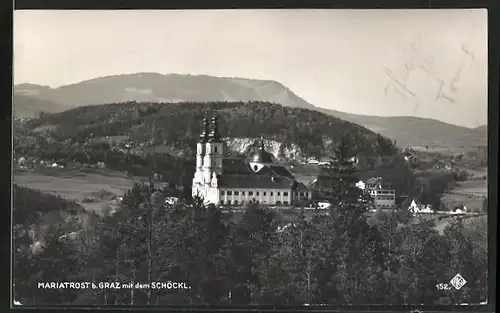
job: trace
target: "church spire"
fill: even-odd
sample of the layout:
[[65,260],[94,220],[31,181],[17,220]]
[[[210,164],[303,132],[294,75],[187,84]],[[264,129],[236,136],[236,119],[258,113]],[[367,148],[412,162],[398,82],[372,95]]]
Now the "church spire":
[[206,112],[202,123],[202,131],[199,138],[199,142],[205,142],[208,140],[209,132],[209,123],[208,118]]
[[218,121],[217,117],[214,111],[214,114],[211,120],[210,131],[208,138],[208,141],[211,142],[222,142],[221,136],[220,136],[218,128]]

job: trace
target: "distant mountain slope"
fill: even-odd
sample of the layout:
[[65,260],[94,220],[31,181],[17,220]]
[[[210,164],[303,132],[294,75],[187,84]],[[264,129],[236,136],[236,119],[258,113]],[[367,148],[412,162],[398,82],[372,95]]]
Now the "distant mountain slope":
[[281,83],[274,81],[239,78],[217,77],[202,75],[182,75],[174,74],[164,75],[156,73],[137,73],[102,77],[56,88],[30,84],[22,84],[15,86],[14,91],[16,95],[27,95],[62,105],[54,110],[55,112],[86,105],[90,105],[131,101],[148,102],[175,102],[262,101],[276,103],[291,107],[311,109],[348,121],[358,124],[397,141],[398,145],[402,147],[408,146],[441,145],[454,147],[486,145],[486,133],[463,127],[447,124],[436,120],[412,117],[387,117],[365,116],[346,113],[316,107],[298,96]]
[[389,117],[367,116],[351,114],[327,109],[318,108],[318,111],[361,125],[373,131],[395,140],[400,147],[413,146],[459,147],[470,147],[483,146],[487,145],[487,126],[483,126],[473,129],[446,123],[437,120],[414,117]]
[[51,113],[55,113],[63,111],[67,109],[67,108],[57,103],[48,100],[40,99],[35,96],[24,95],[20,94],[15,94],[13,97],[13,113],[15,117],[32,117],[39,116],[40,112]]
[[236,78],[227,78],[202,75],[179,75],[175,74],[165,75],[154,73],[140,73],[136,74],[118,75],[97,78],[52,89],[29,84],[18,85],[13,91],[17,94],[26,94],[26,89],[32,90],[31,95],[35,94],[38,98],[58,103],[70,108],[86,105],[90,105],[130,101],[151,102],[179,102],[188,101],[201,102],[224,101],[265,101],[283,104],[294,107],[308,108],[312,109],[314,106],[292,93],[288,88],[277,82],[273,81]]
[[487,137],[488,131],[488,129],[487,125],[483,125],[473,129],[474,133],[478,136],[482,136]]

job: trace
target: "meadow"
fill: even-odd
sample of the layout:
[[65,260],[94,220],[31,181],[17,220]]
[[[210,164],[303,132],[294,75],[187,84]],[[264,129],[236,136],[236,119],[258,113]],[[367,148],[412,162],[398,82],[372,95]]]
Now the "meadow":
[[122,174],[114,173],[85,172],[59,169],[45,169],[41,171],[17,172],[14,176],[14,184],[47,193],[58,195],[66,199],[74,200],[85,208],[86,210],[100,212],[105,205],[113,207],[117,204],[116,197],[122,197],[126,191],[132,188],[134,182],[142,180],[138,177],[128,177]]

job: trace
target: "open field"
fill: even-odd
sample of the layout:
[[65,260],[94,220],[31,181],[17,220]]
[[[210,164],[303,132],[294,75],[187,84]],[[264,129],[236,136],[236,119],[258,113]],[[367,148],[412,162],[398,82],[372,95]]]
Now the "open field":
[[486,196],[488,191],[487,180],[467,180],[469,181],[458,182],[456,187],[450,192],[452,193],[465,194],[469,195],[482,196]]
[[456,194],[445,194],[441,199],[445,206],[450,209],[456,207],[460,207],[464,205],[466,206],[468,211],[472,211],[473,212],[482,210],[483,203],[485,198],[483,197],[462,195]]
[[130,137],[128,136],[109,136],[105,137],[100,137],[94,138],[89,142],[93,143],[107,143],[111,145],[114,145],[130,140]]
[[466,153],[470,151],[474,151],[478,148],[476,147],[458,147],[454,145],[447,146],[445,145],[441,145],[437,146],[428,146],[427,148],[424,146],[411,146],[410,148],[415,151],[430,153],[438,153],[447,156],[449,156],[460,153]]
[[75,200],[87,210],[100,212],[105,204],[111,207],[117,206],[116,197],[122,197],[126,191],[132,187],[134,181],[139,181],[141,178],[131,178],[118,174],[111,175],[96,173],[86,173],[56,169],[48,169],[42,172],[25,172],[15,173],[14,178],[14,183],[18,185],[48,193],[55,194],[67,199]]
[[486,180],[483,178],[486,178],[488,174],[488,169],[486,168],[471,168],[463,166],[456,167],[456,169],[460,171],[465,171],[470,175],[469,178],[469,179],[474,180]]
[[452,208],[465,205],[468,209],[470,211],[482,210],[484,200],[487,198],[488,187],[487,184],[487,180],[469,180],[462,182],[457,182],[457,185],[452,189],[445,193],[441,199],[447,208]]

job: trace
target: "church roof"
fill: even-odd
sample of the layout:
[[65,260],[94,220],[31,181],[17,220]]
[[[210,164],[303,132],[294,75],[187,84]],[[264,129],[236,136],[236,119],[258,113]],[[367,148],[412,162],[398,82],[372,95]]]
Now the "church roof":
[[263,167],[260,171],[256,173],[252,171],[248,163],[245,162],[245,160],[238,158],[223,158],[223,170],[224,174],[233,175],[252,175],[283,176],[294,180],[294,176],[283,166],[279,165],[268,165]]
[[262,175],[223,175],[219,175],[218,182],[219,187],[228,188],[238,188],[261,189],[291,189],[295,181],[292,179],[285,177],[281,177]]
[[273,154],[269,153],[270,152],[265,151],[263,139],[260,144],[260,149],[252,156],[251,161],[251,162],[258,163],[273,163],[273,158],[274,158]]
[[284,176],[290,178],[295,179],[295,178],[284,166],[278,165],[272,165],[268,167],[267,168],[276,174],[280,176]]
[[224,173],[229,175],[234,174],[252,174],[253,172],[243,159],[235,158],[224,158],[222,162],[223,169]]
[[274,165],[264,166],[259,172],[254,172],[250,167],[243,159],[233,158],[223,158],[223,174],[218,176],[218,186],[225,188],[240,188],[285,189],[298,188],[306,190],[308,188],[300,183],[296,182],[294,177],[284,166]]

